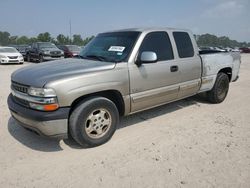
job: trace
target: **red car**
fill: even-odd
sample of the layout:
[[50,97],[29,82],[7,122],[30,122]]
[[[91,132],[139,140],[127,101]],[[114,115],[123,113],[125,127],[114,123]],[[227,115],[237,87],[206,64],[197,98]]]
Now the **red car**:
[[79,55],[79,54],[81,50],[81,48],[79,46],[75,45],[58,45],[57,47],[62,50],[64,51],[64,56],[65,58],[69,58]]
[[240,52],[243,53],[250,53],[250,48],[244,47],[242,48],[240,48]]

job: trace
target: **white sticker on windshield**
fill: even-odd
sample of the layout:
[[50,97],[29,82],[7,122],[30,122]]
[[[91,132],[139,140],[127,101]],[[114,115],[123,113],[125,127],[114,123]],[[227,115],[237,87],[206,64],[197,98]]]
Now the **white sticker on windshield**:
[[126,47],[120,46],[109,46],[111,47],[107,50],[110,51],[119,52],[123,52],[125,48]]

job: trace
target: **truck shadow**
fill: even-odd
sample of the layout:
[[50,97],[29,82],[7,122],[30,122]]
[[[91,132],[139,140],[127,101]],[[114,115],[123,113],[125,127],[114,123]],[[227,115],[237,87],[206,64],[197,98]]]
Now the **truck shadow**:
[[18,124],[18,122],[13,119],[15,118],[10,117],[8,123],[8,130],[10,134],[11,135],[18,141],[27,147],[32,149],[34,150],[46,152],[53,152],[63,150],[60,146],[59,140],[53,139],[44,138],[35,134],[34,133],[27,130]]
[[[45,152],[55,152],[65,150],[61,146],[61,140],[55,139],[50,139],[39,136],[29,131],[22,127],[10,116],[8,123],[8,130],[11,135],[18,141],[24,145],[34,150]],[[195,96],[175,102],[158,107],[148,110],[131,115],[126,117],[122,117],[119,125],[117,129],[121,129],[130,126],[136,125],[136,124],[159,116],[168,114],[186,107],[194,105],[200,106],[200,103],[207,103],[202,96]],[[73,139],[69,138],[62,141],[66,144],[66,145],[73,149],[86,149],[88,148],[80,147]]]

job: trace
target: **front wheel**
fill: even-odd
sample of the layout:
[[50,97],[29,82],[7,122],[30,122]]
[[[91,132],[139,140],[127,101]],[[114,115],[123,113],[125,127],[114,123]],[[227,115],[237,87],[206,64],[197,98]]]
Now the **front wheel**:
[[90,98],[84,101],[77,106],[73,111],[70,116],[69,121],[69,130],[71,135],[74,139],[78,143],[83,146],[94,147],[103,144],[109,140],[113,135],[116,129],[116,127],[119,121],[119,114],[116,105],[110,100],[106,98],[102,97],[97,97],[93,98]]
[[27,62],[31,62],[31,59],[30,54],[27,54]]
[[41,63],[44,61],[43,55],[39,55],[39,57],[38,62]]
[[227,95],[229,88],[229,79],[227,75],[228,74],[222,73],[218,73],[215,83],[211,91],[208,91],[207,94],[208,100],[212,103],[220,103],[224,101]]

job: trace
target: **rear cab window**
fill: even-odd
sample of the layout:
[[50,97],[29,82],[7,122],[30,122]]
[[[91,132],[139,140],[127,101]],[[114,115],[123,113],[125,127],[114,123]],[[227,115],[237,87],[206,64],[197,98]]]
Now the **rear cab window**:
[[186,32],[173,32],[173,35],[176,45],[179,57],[182,58],[186,58],[193,57],[194,55],[194,48],[190,37],[188,33]]
[[163,31],[151,32],[146,35],[141,45],[139,51],[140,56],[142,52],[147,51],[151,51],[156,53],[158,61],[162,61],[174,59],[174,57],[171,43],[168,35],[167,32]]

